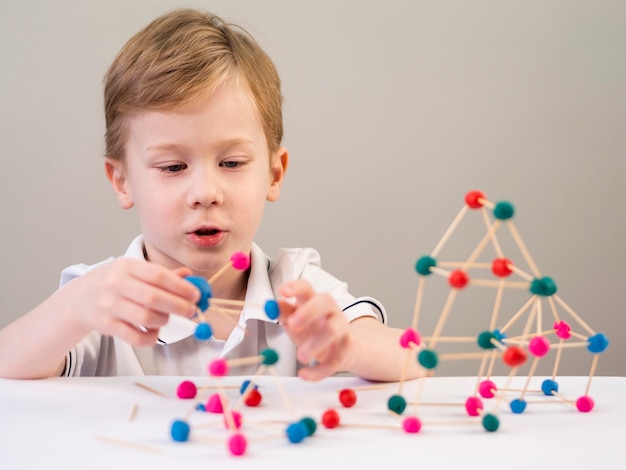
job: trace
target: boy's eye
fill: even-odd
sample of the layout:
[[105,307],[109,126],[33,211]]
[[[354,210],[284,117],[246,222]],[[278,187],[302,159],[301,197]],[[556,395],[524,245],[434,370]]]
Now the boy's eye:
[[233,169],[239,167],[242,163],[238,161],[223,161],[221,164],[222,166],[226,168]]
[[174,173],[179,172],[187,168],[187,164],[174,164],[172,165],[168,165],[161,168],[164,172],[169,172]]

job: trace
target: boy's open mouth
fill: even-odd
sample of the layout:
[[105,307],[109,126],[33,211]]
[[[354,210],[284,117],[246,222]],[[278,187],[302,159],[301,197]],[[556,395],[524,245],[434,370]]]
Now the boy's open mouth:
[[194,232],[196,235],[203,236],[209,236],[217,234],[219,231],[216,229],[201,229]]

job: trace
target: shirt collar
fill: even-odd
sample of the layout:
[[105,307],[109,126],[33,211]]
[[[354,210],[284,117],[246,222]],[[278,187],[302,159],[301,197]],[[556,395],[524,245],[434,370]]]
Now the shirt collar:
[[[259,246],[253,243],[251,251],[251,265],[243,311],[240,316],[239,324],[244,326],[247,321],[251,319],[277,323],[275,320],[270,320],[265,313],[264,306],[267,299],[275,299],[268,272],[269,266],[269,259]],[[178,315],[170,315],[168,323],[159,330],[159,343],[171,344],[193,336],[197,324],[193,321]],[[124,256],[137,259],[144,259],[143,250],[143,236],[139,235],[129,245]],[[238,333],[239,329],[235,328],[232,333]]]

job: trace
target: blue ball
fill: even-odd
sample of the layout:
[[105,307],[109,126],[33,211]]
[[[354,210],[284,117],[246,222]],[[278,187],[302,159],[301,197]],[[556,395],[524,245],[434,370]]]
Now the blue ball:
[[288,439],[291,443],[298,443],[305,439],[309,435],[309,430],[307,426],[301,422],[296,423],[292,423],[287,427],[286,432]]
[[519,414],[523,413],[526,407],[526,401],[522,399],[514,399],[510,404],[510,408],[513,413]]
[[587,348],[589,352],[594,353],[600,353],[604,351],[608,347],[609,343],[607,336],[601,333],[588,337],[588,344]]
[[[240,388],[240,394],[244,394],[246,390],[247,390],[251,383],[251,381],[249,380],[244,380]],[[258,387],[256,384],[252,384],[252,386],[254,389],[258,389]]]
[[276,320],[279,316],[280,312],[278,304],[275,300],[267,300],[264,306],[264,309],[266,314],[268,318],[272,320]]
[[176,420],[172,423],[171,430],[171,436],[174,441],[180,442],[184,442],[188,440],[190,431],[190,425],[184,421],[180,420]]
[[212,330],[211,326],[207,323],[199,323],[196,328],[195,332],[194,333],[195,338],[200,341],[205,341],[209,340],[212,336]]
[[549,379],[547,379],[542,382],[542,386],[541,387],[542,391],[545,395],[550,396],[554,395],[554,392],[558,392],[559,387],[557,382],[554,382],[556,381]]
[[199,289],[201,296],[197,303],[198,306],[202,312],[206,311],[209,306],[209,300],[212,296],[212,291],[211,287],[206,279],[200,276],[186,276],[185,279],[195,285]]

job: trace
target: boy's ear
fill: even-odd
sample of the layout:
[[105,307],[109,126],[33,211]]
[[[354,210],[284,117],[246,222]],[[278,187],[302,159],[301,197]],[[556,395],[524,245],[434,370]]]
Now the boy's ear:
[[135,204],[128,188],[125,169],[122,161],[116,159],[106,158],[105,163],[105,172],[108,179],[111,183],[119,203],[123,209],[130,209]]
[[279,198],[281,186],[288,166],[288,153],[285,147],[279,147],[271,156],[271,162],[270,175],[271,179],[266,198],[267,201],[274,202]]

